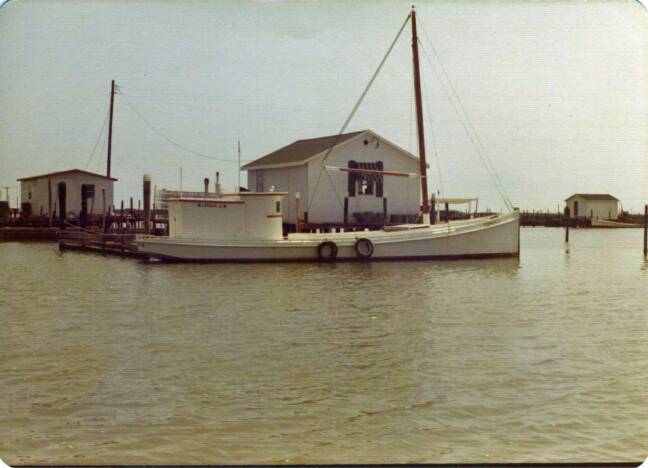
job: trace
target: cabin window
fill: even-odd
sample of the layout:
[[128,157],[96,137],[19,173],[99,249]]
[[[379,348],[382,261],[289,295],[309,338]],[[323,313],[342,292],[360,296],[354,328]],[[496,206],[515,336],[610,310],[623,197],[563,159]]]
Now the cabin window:
[[278,201],[276,203],[276,213],[280,213],[281,211],[281,203],[282,202]]

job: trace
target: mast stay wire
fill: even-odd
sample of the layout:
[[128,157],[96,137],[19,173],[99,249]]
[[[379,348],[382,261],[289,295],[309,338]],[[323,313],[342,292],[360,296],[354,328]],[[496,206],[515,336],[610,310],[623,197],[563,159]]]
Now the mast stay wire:
[[[342,134],[343,134],[359,107],[363,101],[378,75],[408,22],[411,16],[410,12],[406,18],[384,56],[358,100],[337,135],[334,141],[325,154],[322,160],[321,168],[311,197],[309,195],[309,201],[307,209],[309,211],[312,204],[315,198],[321,177],[323,171],[325,173],[325,163],[328,157],[334,148],[338,143]],[[328,173],[326,173],[332,186],[333,182],[329,174]]]
[[[513,206],[509,198],[506,194],[504,187],[495,168],[486,151],[485,147],[481,141],[463,104],[450,77],[441,60],[440,57],[427,33],[426,29],[422,26],[421,28],[426,38],[445,77],[456,103],[450,98],[437,71],[432,62],[423,43],[419,41],[425,56],[433,71],[439,80],[450,101],[458,115],[466,132],[490,175],[494,180],[496,187],[506,206],[511,211],[513,211]],[[472,136],[469,132],[472,131]]]
[[173,145],[195,156],[211,160],[227,162],[234,162],[238,163],[238,159],[232,159],[218,158],[195,151],[179,143],[165,135],[152,125],[131,103],[122,90],[120,93],[124,101],[146,125],[149,129],[162,138]]
[[440,160],[437,144],[434,132],[433,122],[431,114],[431,105],[429,105],[430,101],[428,97],[425,79],[421,75],[421,80],[423,91],[424,99],[428,104],[426,108],[429,125],[433,152],[436,163],[440,189],[441,194],[446,195],[441,169]]

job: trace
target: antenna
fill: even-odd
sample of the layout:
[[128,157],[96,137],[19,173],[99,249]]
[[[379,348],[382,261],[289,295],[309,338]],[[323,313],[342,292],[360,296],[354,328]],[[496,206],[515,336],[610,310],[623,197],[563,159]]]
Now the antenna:
[[241,184],[240,176],[241,168],[241,151],[240,138],[238,141],[238,179],[237,192],[241,191],[240,190]]

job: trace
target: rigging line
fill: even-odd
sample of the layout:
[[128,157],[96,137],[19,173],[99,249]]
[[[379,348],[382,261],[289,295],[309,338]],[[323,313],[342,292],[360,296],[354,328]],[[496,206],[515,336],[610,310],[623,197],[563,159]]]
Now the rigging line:
[[85,167],[87,170],[91,162],[94,157],[97,147],[103,135],[104,131],[109,115],[109,110],[107,110],[106,114],[103,121],[98,137],[95,143],[91,154],[90,157],[87,162]]
[[439,180],[441,192],[444,196],[446,195],[443,180],[440,163],[440,159],[437,147],[437,144],[434,133],[433,122],[431,114],[431,107],[429,103],[425,80],[422,76],[421,80],[423,91],[424,99],[428,104],[426,107],[428,120],[429,124],[433,153],[435,158]]
[[151,124],[130,102],[123,93],[119,93],[123,96],[125,102],[152,131],[173,145],[190,153],[196,156],[207,159],[212,160],[227,162],[233,162],[238,163],[238,159],[230,159],[218,158],[201,153],[193,150],[181,144],[170,138],[162,133]]
[[[70,150],[76,141],[75,139],[71,139],[70,143],[67,146],[64,151],[60,155],[54,164],[54,168],[57,169],[62,160],[65,156],[69,154]],[[101,101],[100,105],[92,112],[91,116],[95,116],[99,110],[103,107],[110,98],[110,93],[108,93],[103,101]],[[85,134],[89,128],[91,128],[89,124],[93,122],[91,118],[87,120],[88,125],[81,130],[81,135]]]
[[442,80],[430,58],[423,44],[420,43],[422,49],[425,57],[432,69],[432,70],[439,81],[445,94],[458,116],[466,134],[470,140],[477,154],[480,158],[487,172],[494,182],[495,187],[507,208],[512,211],[512,205],[505,193],[502,183],[495,172],[494,167],[488,164],[483,147],[478,146],[478,137],[473,127],[472,133],[465,120],[469,120],[469,116],[465,115],[464,119],[461,119],[461,115],[455,99],[458,99],[456,95],[454,100],[448,92]]
[[[494,166],[487,153],[485,148],[480,139],[464,106],[444,65],[440,58],[440,57],[426,31],[425,27],[422,27],[423,32],[439,64],[441,69],[447,80],[451,90],[467,121],[470,128],[473,132],[475,136],[475,139],[484,153],[484,156],[500,186],[505,203],[511,212],[513,210],[513,206],[504,189],[504,187]],[[425,49],[422,43],[420,45]],[[431,61],[428,56],[428,61]]]
[[[411,13],[409,13],[389,47],[385,55],[382,59],[367,85],[338,133],[336,138],[323,157],[320,171],[318,175],[313,193],[315,195],[321,178],[322,172],[326,170],[324,166],[328,157],[334,148],[338,143],[342,134],[343,134],[375,80],[383,66],[398,40],[401,34],[408,22],[411,16]],[[315,197],[314,196],[309,199],[308,209],[310,212],[310,208]]]

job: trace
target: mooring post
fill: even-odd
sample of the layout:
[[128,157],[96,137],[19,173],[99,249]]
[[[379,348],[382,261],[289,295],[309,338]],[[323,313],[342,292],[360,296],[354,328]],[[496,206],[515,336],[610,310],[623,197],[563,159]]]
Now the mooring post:
[[644,214],[644,230],[643,245],[643,249],[644,257],[648,256],[648,204],[645,205]]
[[49,216],[48,223],[51,228],[52,226],[52,221],[53,217],[52,216],[52,201],[51,184],[51,180],[52,179],[48,178],[48,218]]
[[205,177],[203,181],[204,183],[204,196],[207,197],[209,192],[209,178]]
[[124,202],[122,199],[120,209],[120,219],[119,232],[121,233],[123,229],[124,221]]
[[436,224],[436,199],[436,195],[437,194],[433,193],[430,200],[431,214],[430,216],[431,224]]
[[388,223],[388,214],[387,203],[387,199],[385,196],[383,199],[383,225],[387,225]]
[[106,203],[105,188],[102,188],[102,200],[103,204],[102,208],[102,230],[105,234],[107,228],[106,221]]
[[344,199],[343,216],[343,223],[345,228],[347,227],[348,223],[348,215],[349,201],[348,197],[345,197]]
[[297,233],[301,232],[301,228],[300,209],[300,192],[295,192],[295,225],[296,231]]
[[305,211],[304,214],[304,223],[307,224],[309,223],[308,215],[308,211]]
[[569,241],[570,218],[570,211],[569,207],[565,207],[564,213],[565,223],[565,242],[568,243]]
[[150,175],[144,175],[143,180],[143,195],[144,217],[144,234],[150,234],[150,207],[151,185],[151,179]]
[[449,215],[449,204],[447,201],[445,204],[445,205],[446,222],[450,222]]

